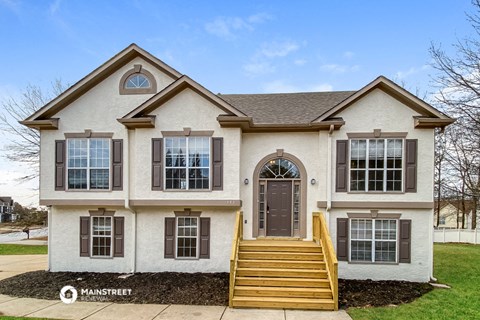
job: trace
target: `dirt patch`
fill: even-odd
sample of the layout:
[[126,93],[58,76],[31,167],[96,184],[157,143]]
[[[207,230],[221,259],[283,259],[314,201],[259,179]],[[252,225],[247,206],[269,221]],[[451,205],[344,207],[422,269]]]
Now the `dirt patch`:
[[[219,305],[228,305],[229,273],[177,273],[173,272],[153,273],[138,273],[125,279],[119,279],[119,273],[96,273],[56,272],[36,271],[23,274],[0,281],[0,294],[22,297],[27,297],[52,300],[58,300],[60,290],[63,286],[70,285],[75,287],[79,293],[79,300],[81,300],[81,289],[132,289],[132,295],[118,296],[108,295],[104,301],[123,303],[132,303],[147,304],[151,303],[164,304]],[[339,304],[341,308],[397,305],[410,302],[430,291],[432,287],[428,284],[397,281],[345,280],[339,279]]]
[[342,308],[355,307],[367,307],[371,306],[376,307],[381,306],[398,305],[411,302],[416,299],[432,290],[432,286],[427,283],[420,283],[401,281],[383,281],[361,280],[349,280],[339,279],[339,304]]

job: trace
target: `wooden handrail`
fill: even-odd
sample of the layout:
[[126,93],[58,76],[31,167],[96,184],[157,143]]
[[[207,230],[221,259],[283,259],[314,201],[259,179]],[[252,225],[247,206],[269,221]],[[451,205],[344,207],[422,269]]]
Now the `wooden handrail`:
[[313,212],[313,238],[315,242],[319,243],[322,247],[327,270],[328,272],[330,284],[334,301],[334,310],[338,310],[338,263],[336,255],[330,235],[327,226],[325,219],[322,213],[318,212]]
[[229,306],[232,307],[233,305],[233,299],[236,273],[240,241],[243,240],[243,212],[238,211],[236,215],[235,225],[234,230],[234,235],[232,243],[232,250],[230,259],[230,263],[229,296]]

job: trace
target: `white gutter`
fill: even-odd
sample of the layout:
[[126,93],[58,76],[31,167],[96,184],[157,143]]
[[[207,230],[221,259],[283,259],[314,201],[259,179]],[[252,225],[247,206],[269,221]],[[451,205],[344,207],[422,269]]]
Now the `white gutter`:
[[332,201],[332,146],[332,136],[334,129],[334,125],[330,125],[329,134],[328,132],[327,151],[327,174],[326,181],[327,179],[326,187],[327,205],[325,218],[326,218],[327,225],[329,225],[331,205]]
[[124,151],[126,162],[124,167],[125,173],[123,181],[125,196],[125,201],[124,205],[126,209],[130,211],[133,215],[132,220],[132,237],[133,241],[132,246],[133,250],[132,255],[132,266],[130,272],[135,274],[136,270],[136,262],[137,258],[136,254],[137,232],[137,213],[130,205],[130,144],[130,130],[126,129],[127,133],[124,146]]

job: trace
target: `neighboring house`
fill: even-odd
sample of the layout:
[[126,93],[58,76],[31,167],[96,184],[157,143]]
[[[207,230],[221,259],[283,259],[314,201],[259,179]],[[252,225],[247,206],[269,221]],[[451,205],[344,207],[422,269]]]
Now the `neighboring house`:
[[[215,94],[137,46],[132,44],[109,60],[24,121],[24,125],[41,130],[40,204],[49,207],[49,270],[55,271],[136,272],[232,272],[231,305],[312,308],[334,308],[336,293],[335,261],[323,231],[322,246],[313,242],[313,229],[314,212],[322,211],[338,257],[338,273],[340,278],[429,281],[433,271],[433,185],[434,129],[453,123],[452,119],[382,76],[356,91],[279,94]],[[231,265],[232,240],[241,240],[234,253]],[[241,234],[233,239],[235,227]]]
[[[463,205],[461,201],[452,199],[454,200],[449,200],[441,201],[440,206],[440,217],[438,226],[435,227],[439,228],[446,228],[453,229],[462,228],[463,210]],[[472,223],[472,216],[474,205],[473,200],[465,200],[465,223],[464,228],[471,229]],[[434,225],[436,225],[437,219],[437,214],[435,211],[434,218]],[[477,226],[480,221],[478,212],[477,214]],[[435,202],[435,209],[437,206],[437,202]],[[457,215],[458,217],[458,223],[457,220]]]
[[14,206],[14,202],[12,198],[10,197],[0,197],[0,222],[13,222],[17,219],[17,215],[13,212]]

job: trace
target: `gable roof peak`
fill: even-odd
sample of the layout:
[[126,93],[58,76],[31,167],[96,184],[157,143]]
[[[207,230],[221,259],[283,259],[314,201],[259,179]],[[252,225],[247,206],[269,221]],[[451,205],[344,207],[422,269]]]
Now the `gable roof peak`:
[[[66,90],[26,119],[20,123],[37,129],[43,126],[47,129],[51,129],[55,126],[45,126],[44,121],[50,121],[54,115],[87,92],[96,85],[115,72],[120,68],[134,59],[140,57],[160,70],[175,81],[180,78],[182,74],[139,46],[134,42],[108,60],[100,66]],[[43,121],[42,124],[38,121]]]

